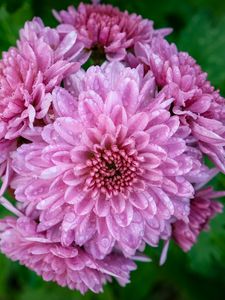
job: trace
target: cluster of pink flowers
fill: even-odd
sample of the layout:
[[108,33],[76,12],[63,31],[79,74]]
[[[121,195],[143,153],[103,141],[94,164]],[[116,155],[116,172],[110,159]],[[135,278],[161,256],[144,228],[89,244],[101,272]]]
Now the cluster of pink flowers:
[[[9,257],[32,269],[47,281],[55,281],[60,285],[85,292],[89,289],[95,292],[100,292],[104,283],[114,277],[122,286],[129,282],[129,273],[136,268],[134,260],[149,261],[143,253],[146,244],[156,248],[162,240],[165,244],[161,257],[161,264],[165,261],[170,240],[174,240],[181,249],[187,251],[195,244],[201,231],[207,229],[210,220],[222,210],[222,205],[214,199],[225,195],[225,191],[217,192],[205,185],[221,171],[225,173],[225,121],[224,100],[212,86],[199,66],[187,53],[179,52],[176,46],[165,41],[165,36],[170,33],[170,29],[154,30],[152,22],[134,14],[129,14],[111,6],[94,3],[89,5],[81,3],[77,9],[69,6],[68,11],[53,12],[60,23],[55,30],[45,26],[39,18],[25,24],[16,46],[3,53],[0,63],[0,175],[2,182],[0,193],[0,203],[13,213],[16,217],[6,217],[0,221],[0,250]],[[8,189],[16,201],[16,206],[12,205],[3,195]],[[94,65],[85,70],[81,67],[90,57]],[[215,166],[209,169],[205,163],[206,156]]]

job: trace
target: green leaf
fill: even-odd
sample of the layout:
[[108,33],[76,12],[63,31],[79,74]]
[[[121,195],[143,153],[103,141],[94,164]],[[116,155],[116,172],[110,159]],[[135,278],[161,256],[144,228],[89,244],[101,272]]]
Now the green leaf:
[[24,23],[32,18],[32,14],[31,9],[29,3],[25,3],[24,5],[17,10],[11,14],[8,12],[5,6],[0,6],[0,52],[8,50],[8,48],[15,45],[16,43],[17,38],[18,40],[19,31],[24,25]]
[[205,13],[201,13],[194,16],[189,22],[186,28],[182,32],[178,41],[178,45],[181,50],[189,52],[197,61],[201,66],[204,71],[208,72],[208,78],[217,88],[221,88],[222,91],[225,92],[225,50],[225,18],[218,21],[211,20],[210,16]]

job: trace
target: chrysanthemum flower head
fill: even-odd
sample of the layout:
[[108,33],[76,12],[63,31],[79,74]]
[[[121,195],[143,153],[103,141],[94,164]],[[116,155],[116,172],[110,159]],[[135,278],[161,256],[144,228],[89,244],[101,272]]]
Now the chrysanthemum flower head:
[[17,138],[28,126],[32,127],[36,119],[43,119],[47,113],[50,106],[50,99],[48,93],[52,91],[55,86],[59,85],[64,77],[76,71],[79,67],[79,63],[71,61],[72,58],[76,57],[76,53],[80,53],[81,49],[75,47],[76,39],[76,33],[72,32],[67,35],[61,40],[57,30],[46,27],[39,18],[35,18],[32,22],[27,22],[20,34],[20,39],[16,47],[10,48],[8,52],[4,52],[2,60],[0,62],[0,118],[1,126],[6,126],[7,131],[4,138],[11,139]]
[[93,53],[97,59],[105,54],[108,60],[123,60],[128,50],[132,49],[137,42],[149,43],[154,35],[158,35],[163,36],[168,34],[172,31],[170,29],[158,30],[153,30],[153,22],[135,14],[130,14],[126,11],[122,12],[117,8],[110,5],[86,4],[81,3],[76,10],[73,6],[69,7],[67,11],[54,12],[54,14],[61,24],[58,31],[65,32],[76,30],[78,34],[78,38],[85,46],[89,50],[96,52],[97,53]]
[[67,79],[65,86],[69,86],[71,93],[59,87],[53,91],[53,108],[57,117],[53,123],[44,127],[38,139],[34,136],[33,143],[21,146],[13,156],[13,168],[17,174],[11,185],[18,201],[22,202],[28,214],[34,212],[39,214],[40,223],[38,227],[38,231],[57,228],[61,235],[61,242],[65,245],[69,245],[75,241],[78,245],[82,245],[96,257],[103,257],[111,251],[114,246],[118,247],[127,255],[133,255],[144,241],[156,246],[160,238],[167,238],[170,234],[167,224],[171,217],[185,218],[188,213],[188,203],[194,192],[192,182],[201,170],[201,160],[185,145],[184,137],[190,132],[180,125],[178,117],[170,115],[167,109],[172,100],[162,97],[154,98],[155,83],[150,72],[144,76],[142,68],[130,69],[119,63],[108,63],[100,67],[91,67],[87,72],[81,71],[77,75]]
[[121,254],[112,253],[103,260],[95,260],[81,248],[76,246],[65,247],[60,244],[52,241],[43,233],[38,233],[36,223],[27,217],[21,217],[17,219],[13,217],[8,217],[0,221],[0,247],[1,251],[13,260],[19,262],[34,271],[46,281],[52,281],[56,282],[61,286],[66,286],[72,289],[76,289],[83,293],[89,290],[97,293],[102,291],[102,286],[108,281],[110,281],[112,276],[116,278],[122,286],[129,282],[129,272],[135,269],[135,265],[131,260],[124,258]]
[[135,57],[131,55],[130,62],[134,64],[141,61],[152,70],[157,84],[161,92],[174,99],[173,106],[173,113],[179,116],[181,123],[189,126],[192,135],[196,140],[202,152],[208,156],[222,172],[225,172],[225,149],[224,151],[225,141],[224,110],[224,100],[214,88],[207,79],[207,74],[202,71],[200,66],[196,62],[188,53],[178,51],[175,45],[171,45],[165,40],[160,37],[155,37],[150,45],[138,43],[135,48],[136,53]]
[[218,198],[224,196],[225,194],[224,192],[216,192],[212,190],[213,189],[209,187],[198,191],[195,196],[191,201],[190,206],[190,211],[189,218],[188,222],[186,222],[179,220],[175,222],[172,226],[173,228],[172,232],[172,236],[176,243],[185,251],[189,251],[192,246],[197,242],[197,239],[202,230],[206,230],[209,229],[209,223],[211,219],[215,217],[216,214],[221,213],[223,208],[222,204],[214,200],[214,198]]

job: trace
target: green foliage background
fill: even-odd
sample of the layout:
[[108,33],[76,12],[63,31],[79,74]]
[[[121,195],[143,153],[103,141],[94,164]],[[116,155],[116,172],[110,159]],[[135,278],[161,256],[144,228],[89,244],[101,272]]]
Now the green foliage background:
[[[105,286],[104,293],[99,295],[88,293],[84,296],[77,292],[71,291],[65,288],[61,288],[52,283],[47,283],[30,271],[16,263],[12,262],[0,254],[0,300],[81,300],[116,300],[120,299],[139,300],[191,300],[212,299],[221,300],[225,299],[225,214],[223,213],[211,222],[211,232],[201,234],[199,241],[188,254],[184,254],[175,244],[170,245],[168,259],[164,267],[159,267],[158,263],[161,249],[147,249],[147,252],[154,262],[146,264],[142,263],[138,265],[138,270],[131,275],[131,283],[125,288],[121,288],[114,282]],[[176,43],[180,50],[188,51],[197,60],[204,70],[208,72],[210,81],[225,95],[225,0],[163,0],[159,1],[149,0],[105,0],[104,3],[111,3],[123,9],[140,14],[147,18],[154,20],[156,28],[168,26],[173,27],[174,31],[169,40]],[[30,19],[34,16],[40,16],[48,26],[55,26],[56,22],[51,13],[51,8],[60,9],[65,8],[71,4],[77,5],[79,1],[71,0],[0,0],[0,52],[7,50],[9,46],[14,45],[18,36],[18,32],[26,20]],[[214,179],[212,183],[216,189],[225,189],[225,177],[220,174]],[[6,215],[5,211],[1,207],[0,216]]]

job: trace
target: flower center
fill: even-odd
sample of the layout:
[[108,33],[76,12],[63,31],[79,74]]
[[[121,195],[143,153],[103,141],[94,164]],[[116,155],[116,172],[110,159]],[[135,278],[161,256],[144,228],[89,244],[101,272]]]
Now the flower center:
[[119,193],[123,193],[127,190],[131,190],[132,185],[136,178],[139,164],[136,158],[136,152],[129,154],[124,150],[120,150],[118,148],[114,149],[104,149],[98,150],[94,153],[92,153],[92,158],[87,161],[87,164],[90,168],[88,179],[85,181],[89,189],[97,189],[104,193],[109,195],[109,196],[113,194],[116,195]]

